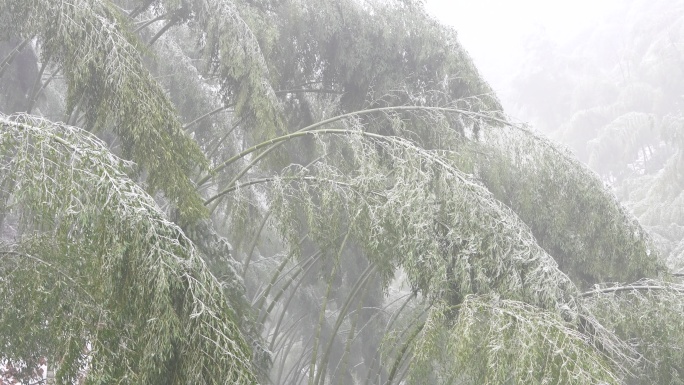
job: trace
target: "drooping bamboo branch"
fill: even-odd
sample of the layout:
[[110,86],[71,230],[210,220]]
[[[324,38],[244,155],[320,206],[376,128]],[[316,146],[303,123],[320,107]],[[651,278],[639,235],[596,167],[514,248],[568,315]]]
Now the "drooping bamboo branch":
[[[80,365],[81,349],[86,342],[91,345],[89,376],[124,376],[139,378],[144,382],[153,377],[185,382],[183,378],[202,378],[208,382],[230,382],[253,385],[250,347],[243,339],[235,314],[229,307],[220,284],[210,272],[192,243],[175,224],[168,221],[153,199],[124,173],[131,165],[110,153],[99,139],[82,130],[28,115],[0,117],[0,147],[3,152],[0,179],[12,189],[3,189],[2,199],[20,211],[25,218],[22,225],[42,236],[43,243],[29,243],[41,259],[51,264],[51,258],[77,257],[80,262],[61,266],[65,269],[79,269],[77,275],[64,272],[85,287],[98,304],[111,314],[131,314],[123,325],[112,319],[103,324],[86,322],[72,317],[69,309],[74,306],[85,320],[99,319],[100,313],[72,302],[74,298],[61,298],[65,305],[57,308],[55,317],[65,323],[53,323],[50,327],[64,326],[65,339],[76,342],[63,344],[63,339],[51,341],[56,354],[72,357],[61,363],[65,375]],[[166,367],[177,348],[186,352],[183,364],[161,373],[155,368]],[[22,334],[1,336],[11,346],[19,346],[34,337]],[[0,284],[6,292],[16,293],[15,280],[1,280]],[[117,367],[116,362],[134,362],[133,366]],[[4,315],[0,315],[0,326],[4,326]],[[210,370],[195,370],[214,365]],[[134,340],[126,339],[131,335],[137,336]]]
[[226,104],[202,115],[192,121],[188,123],[183,126],[183,129],[187,131],[190,127],[199,122],[220,112],[228,109],[234,107],[234,104]]
[[[320,121],[300,129],[292,133],[268,140],[253,146],[247,149],[225,161],[211,170],[208,175],[198,181],[198,185],[200,186],[207,182],[212,175],[221,171],[237,160],[243,158],[249,154],[262,149],[268,147],[265,151],[256,156],[254,160],[237,175],[233,178],[233,182],[238,179],[243,175],[255,164],[284,142],[290,139],[302,136],[323,126],[339,121],[354,117],[382,112],[405,111],[423,111],[462,114],[463,115],[485,119],[508,126],[512,125],[504,120],[482,113],[454,108],[418,106],[395,106],[391,107],[383,107],[356,111],[340,115]],[[328,130],[317,130],[323,132]]]
[[171,12],[167,12],[156,17],[141,23],[141,25],[137,27],[133,31],[133,33],[136,33],[150,25],[155,22],[169,18],[169,16],[173,13]]
[[665,290],[678,292],[684,295],[684,287],[680,285],[642,285],[637,284],[633,285],[629,285],[602,288],[589,291],[585,292],[580,295],[583,297],[589,297],[601,294],[612,293],[616,293],[626,291],[660,291]]

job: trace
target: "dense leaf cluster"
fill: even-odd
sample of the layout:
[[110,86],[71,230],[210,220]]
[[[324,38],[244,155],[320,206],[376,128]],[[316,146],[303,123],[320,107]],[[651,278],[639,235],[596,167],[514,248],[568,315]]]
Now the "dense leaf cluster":
[[[632,383],[678,383],[683,357],[677,351],[684,327],[675,317],[684,300],[650,236],[603,185],[600,180],[566,152],[526,128],[511,124],[456,38],[456,32],[427,17],[419,1],[179,0],[80,0],[68,2],[7,0],[0,3],[0,35],[33,60],[35,83],[6,82],[13,90],[2,95],[2,112],[23,105],[35,114],[0,115],[0,192],[2,208],[0,296],[8,310],[0,313],[0,348],[4,359],[33,377],[35,367],[46,363],[51,381],[95,383],[366,384]],[[11,53],[1,67],[19,73]],[[628,286],[594,284],[644,280]]]

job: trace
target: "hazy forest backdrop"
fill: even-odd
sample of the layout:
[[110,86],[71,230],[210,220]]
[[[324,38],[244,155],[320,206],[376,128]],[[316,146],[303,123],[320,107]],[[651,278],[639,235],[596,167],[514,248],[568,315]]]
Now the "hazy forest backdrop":
[[684,286],[681,282],[684,249],[684,0],[624,0],[619,11],[569,44],[560,46],[540,36],[530,39],[531,52],[519,74],[512,74],[505,110],[458,41],[457,31],[432,20],[417,0],[0,0],[0,383],[271,384],[684,384]]

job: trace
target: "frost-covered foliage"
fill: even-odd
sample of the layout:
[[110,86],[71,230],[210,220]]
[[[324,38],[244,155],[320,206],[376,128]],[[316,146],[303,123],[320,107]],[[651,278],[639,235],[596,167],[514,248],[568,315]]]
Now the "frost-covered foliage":
[[[553,258],[537,243],[528,226],[472,176],[462,172],[444,151],[423,149],[403,138],[369,133],[353,124],[344,128],[311,130],[322,148],[350,146],[353,150],[328,156],[337,160],[330,164],[318,163],[302,168],[289,168],[284,177],[258,181],[274,185],[268,192],[276,220],[286,223],[284,236],[296,250],[302,232],[338,265],[339,255],[347,248],[351,258],[366,258],[379,266],[384,290],[399,267],[413,290],[422,294],[426,302],[424,326],[410,339],[414,359],[396,355],[396,368],[407,367],[409,379],[418,384],[429,375],[434,383],[451,383],[457,379],[465,383],[499,382],[506,379],[519,383],[606,381],[619,384],[622,374],[631,372],[639,354],[602,326],[585,305],[575,284],[561,271]],[[510,339],[504,339],[491,349],[503,355],[481,354],[482,336],[465,337],[463,333],[475,324],[482,327],[510,331]],[[474,315],[477,311],[463,304],[473,296],[493,296],[492,312],[505,314],[500,318]],[[509,360],[521,350],[513,342],[528,344],[535,348],[522,350],[536,353],[515,361]],[[599,202],[613,202],[613,198],[601,188],[594,192]],[[653,275],[665,269],[656,260],[650,259],[654,265]],[[443,109],[470,118],[474,115],[465,111]],[[529,334],[536,326],[550,335]],[[330,244],[331,234],[339,234],[338,242]],[[627,218],[625,212],[616,207],[615,214]],[[559,352],[560,340],[570,345]],[[644,254],[637,257],[647,261],[654,256]],[[571,162],[560,152],[558,161]],[[466,375],[463,368],[471,368],[474,372]],[[520,322],[519,327],[512,327],[511,320]],[[393,370],[387,374],[391,379],[397,373]],[[498,127],[484,127],[488,130],[502,130]],[[577,230],[575,237],[587,237]],[[587,174],[579,167],[581,178]],[[340,169],[343,164],[351,170]],[[440,356],[445,351],[453,353]]]
[[3,250],[3,272],[0,290],[5,306],[0,319],[3,353],[11,358],[46,356],[49,363],[60,362],[56,378],[62,382],[71,382],[84,375],[91,383],[105,383],[119,378],[134,383],[185,383],[192,382],[254,384],[249,347],[244,342],[233,311],[223,295],[220,284],[209,272],[199,253],[178,227],[167,220],[151,197],[123,173],[131,165],[112,155],[98,139],[79,129],[28,116],[3,116],[0,146],[4,155],[1,170],[5,216],[17,216],[19,223],[13,246]]
[[[459,315],[455,322],[445,321],[454,310],[447,307],[438,308],[426,319],[423,337],[417,342],[416,369],[410,375],[411,383],[423,383],[427,382],[445,384],[461,383],[474,384],[502,384],[593,383],[620,384],[622,380],[616,375],[614,363],[600,349],[616,348],[608,343],[598,348],[589,336],[571,327],[557,314],[541,310],[524,302],[502,299],[497,296],[474,296],[470,295],[459,307]],[[635,358],[622,356],[621,366]]]
[[652,257],[660,252],[637,221],[612,197],[612,193],[597,176],[560,147],[528,131],[510,127],[498,130],[489,130],[484,133],[485,139],[480,146],[484,155],[474,168],[495,196],[514,210],[530,227],[537,241],[581,287],[588,288],[597,283],[610,281],[631,282],[644,277],[656,277],[667,270],[663,260]]
[[684,293],[684,285],[652,280],[643,280],[625,286],[613,285],[603,285],[585,294],[589,306],[604,326],[632,345],[643,355],[639,370],[628,380],[630,384],[684,384],[684,353],[681,348],[684,344],[684,335],[681,331],[684,321],[681,316],[684,308],[681,298]]
[[[565,152],[525,128],[511,125],[452,31],[427,17],[419,1],[141,0],[11,1],[0,3],[1,35],[34,60],[34,84],[11,82],[16,98],[0,97],[2,111],[27,103],[36,115],[3,116],[1,137],[3,226],[0,292],[12,307],[0,315],[1,354],[29,371],[44,361],[64,383],[81,378],[90,383],[196,383],[353,384],[612,383],[667,381],[680,360],[662,336],[629,318],[635,316],[625,289],[581,293],[596,283],[672,278],[649,236],[592,174]],[[674,285],[658,283],[667,289],[645,293],[632,286],[640,314],[656,314],[675,334],[684,330],[662,306],[679,309],[683,301]],[[10,54],[2,67],[18,72]],[[45,9],[58,15],[58,24],[45,17]]]
[[0,3],[0,36],[36,37],[41,49],[41,61],[57,63],[65,77],[66,89],[66,115],[77,109],[82,113],[80,123],[89,130],[100,131],[111,127],[120,139],[124,157],[133,157],[148,175],[147,180],[151,191],[162,190],[178,207],[185,218],[203,217],[205,210],[188,177],[189,172],[206,165],[206,160],[195,142],[183,134],[178,116],[173,106],[145,67],[136,41],[130,34],[128,23],[109,1],[81,0],[72,2],[36,1],[10,1]]

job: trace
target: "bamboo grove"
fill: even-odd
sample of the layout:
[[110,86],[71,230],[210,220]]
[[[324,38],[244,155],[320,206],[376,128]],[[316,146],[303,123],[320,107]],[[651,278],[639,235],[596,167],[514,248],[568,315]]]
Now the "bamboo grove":
[[684,289],[647,233],[595,175],[562,148],[524,126],[513,125],[459,43],[455,32],[431,19],[415,0],[1,0],[0,176],[2,215],[0,259],[0,349],[4,379],[31,381],[44,378],[54,383],[209,384],[676,384],[684,384]]

